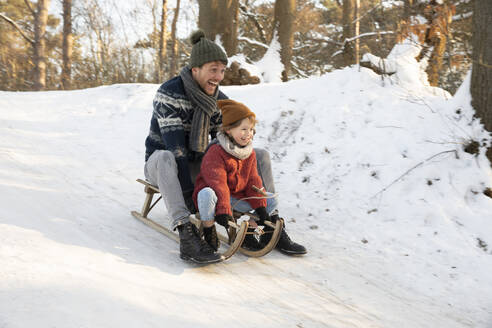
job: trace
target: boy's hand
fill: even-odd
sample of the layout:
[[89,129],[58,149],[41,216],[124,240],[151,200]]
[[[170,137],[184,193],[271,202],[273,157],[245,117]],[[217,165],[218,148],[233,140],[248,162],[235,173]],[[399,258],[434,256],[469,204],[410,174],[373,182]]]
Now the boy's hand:
[[255,212],[258,216],[259,217],[258,224],[263,225],[265,221],[270,221],[270,217],[267,212],[265,207],[260,207],[256,209],[255,208]]

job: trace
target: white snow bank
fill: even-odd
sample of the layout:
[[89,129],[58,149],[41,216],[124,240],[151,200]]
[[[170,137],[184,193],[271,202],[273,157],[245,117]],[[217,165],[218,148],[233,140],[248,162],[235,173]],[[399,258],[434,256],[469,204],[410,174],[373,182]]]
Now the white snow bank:
[[[141,208],[144,199],[143,188],[134,179],[143,176],[144,142],[148,130],[156,85],[126,84],[77,91],[24,93],[0,92],[0,309],[0,327],[231,327],[413,327],[490,327],[492,320],[492,228],[490,224],[492,201],[481,192],[492,183],[492,173],[483,151],[477,156],[463,152],[463,143],[471,139],[489,142],[489,136],[474,118],[465,88],[450,100],[418,80],[418,67],[409,63],[398,83],[381,83],[381,78],[368,69],[347,68],[321,77],[284,83],[222,88],[227,95],[249,105],[259,120],[255,143],[271,152],[281,214],[293,239],[305,244],[310,252],[303,258],[289,258],[275,251],[260,260],[238,255],[221,264],[198,268],[180,261],[178,245],[132,218],[129,211]],[[158,204],[150,216],[166,226],[169,219],[163,204]]]

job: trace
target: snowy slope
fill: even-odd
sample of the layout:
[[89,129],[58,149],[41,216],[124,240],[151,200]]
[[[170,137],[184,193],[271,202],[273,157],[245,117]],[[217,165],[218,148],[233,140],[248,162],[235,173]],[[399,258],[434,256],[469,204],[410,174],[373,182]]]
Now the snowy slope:
[[[271,152],[281,213],[286,219],[290,236],[308,246],[309,255],[293,259],[276,252],[258,259],[237,255],[224,263],[202,267],[180,261],[178,245],[132,218],[129,211],[142,208],[143,188],[134,180],[143,175],[144,141],[147,133],[156,85],[117,85],[77,91],[26,93],[0,92],[0,327],[312,327],[492,327],[492,200],[481,193],[492,181],[492,173],[483,154],[476,156],[463,152],[463,142],[488,138],[473,116],[465,86],[453,99],[441,90],[425,86],[409,73],[385,80],[366,69],[349,68],[320,77],[286,83],[222,88],[227,95],[251,106],[260,121],[255,142]],[[161,203],[150,214],[157,221],[167,226],[169,217]]]

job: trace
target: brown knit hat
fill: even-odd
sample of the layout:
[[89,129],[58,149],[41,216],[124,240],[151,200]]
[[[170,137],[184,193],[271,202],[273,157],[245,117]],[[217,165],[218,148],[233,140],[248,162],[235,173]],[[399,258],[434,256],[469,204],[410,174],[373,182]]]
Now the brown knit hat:
[[222,126],[228,126],[234,123],[247,117],[251,117],[256,118],[256,116],[248,107],[241,103],[230,99],[226,99],[224,100],[218,100],[217,104],[220,109],[222,113]]

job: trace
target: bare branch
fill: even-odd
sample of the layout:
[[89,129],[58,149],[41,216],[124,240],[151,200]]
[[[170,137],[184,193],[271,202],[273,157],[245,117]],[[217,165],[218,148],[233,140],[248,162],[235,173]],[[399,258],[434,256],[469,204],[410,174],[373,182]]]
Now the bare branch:
[[353,21],[350,23],[353,24],[359,21],[366,16],[376,9],[380,7],[382,4],[382,2],[381,2],[369,10],[364,14],[358,18],[357,18]]
[[0,13],[0,18],[2,18],[14,27],[21,35],[27,41],[32,45],[34,45],[34,40],[31,39],[21,28],[18,24],[8,17]]
[[355,40],[360,38],[369,36],[382,35],[395,34],[395,32],[393,31],[384,31],[380,32],[372,32],[364,33],[354,37],[345,39],[344,43],[351,42]]
[[252,21],[258,31],[259,34],[262,42],[266,44],[267,42],[264,30],[263,28],[257,19],[255,15],[247,11],[247,7],[243,5],[239,7],[242,14]]
[[454,22],[467,19],[473,16],[473,12],[466,12],[468,13],[464,13],[456,15],[455,14],[452,18],[453,23]]
[[244,41],[249,43],[250,44],[259,46],[264,48],[267,49],[269,48],[269,46],[265,44],[255,40],[252,40],[246,37],[240,36],[238,38],[239,41]]
[[24,0],[25,3],[32,15],[35,16],[36,14],[34,10],[31,5],[31,4],[28,0]]
[[338,42],[326,37],[324,38],[313,38],[309,37],[308,39],[307,37],[307,41],[312,41],[325,43],[329,43],[334,44],[339,46],[343,46],[343,43]]
[[377,65],[370,61],[360,61],[359,65],[362,67],[365,67],[370,69],[374,71],[376,74],[381,75],[392,75],[396,73],[395,71],[388,71],[385,66],[384,63],[384,61],[381,61],[381,63]]
[[401,175],[387,186],[371,197],[372,198],[376,197],[377,196],[387,190],[393,185],[402,179],[412,171],[418,167],[424,164],[434,158],[440,155],[448,153],[455,153],[456,156],[458,156],[456,150],[446,150],[448,151],[443,151],[433,155],[426,159],[420,162],[411,168]]

